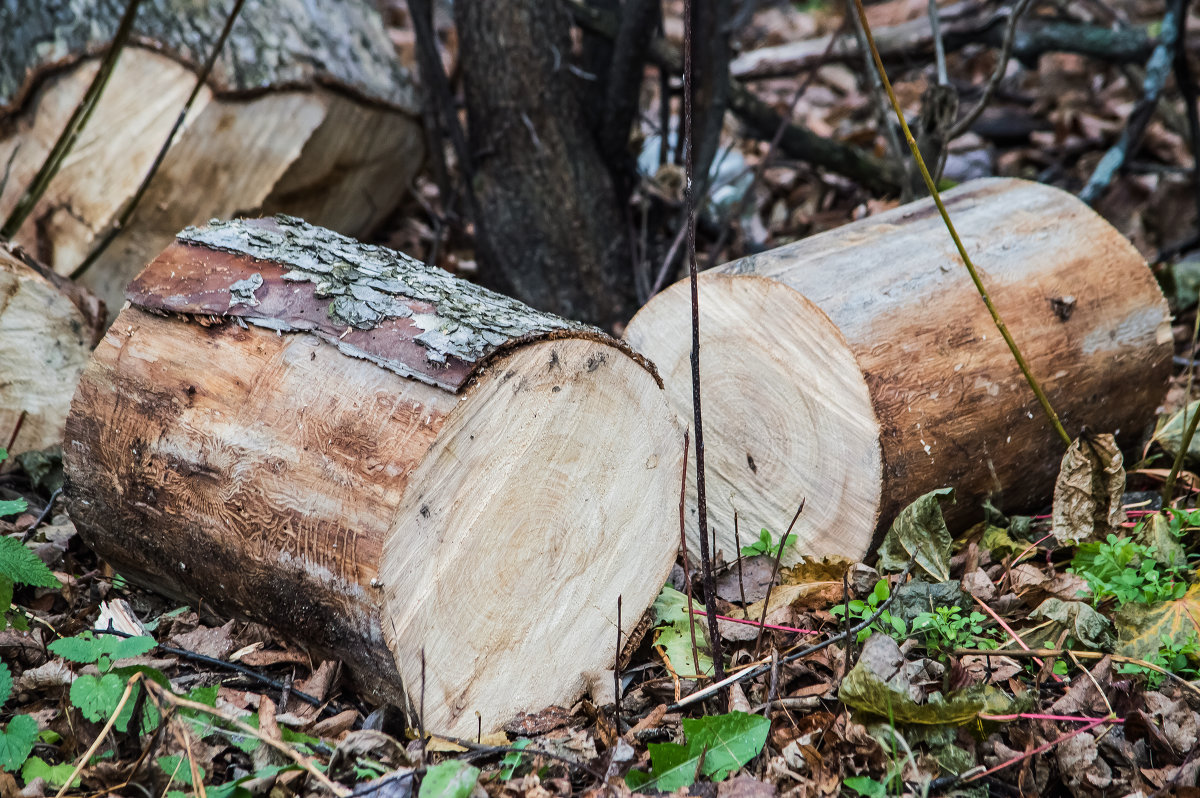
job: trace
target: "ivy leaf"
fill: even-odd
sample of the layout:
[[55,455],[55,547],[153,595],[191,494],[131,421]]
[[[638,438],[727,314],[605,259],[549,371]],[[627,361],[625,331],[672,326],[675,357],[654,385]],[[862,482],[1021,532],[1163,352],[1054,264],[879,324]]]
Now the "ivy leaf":
[[948,582],[951,538],[939,505],[939,498],[953,496],[953,488],[941,488],[929,492],[920,497],[902,511],[894,521],[879,551],[879,571],[901,572],[907,565],[910,559],[915,558],[916,564],[933,577],[936,582]]
[[[169,777],[187,786],[194,786],[191,768],[184,756],[177,754],[157,757],[156,761],[161,770]],[[202,779],[205,775],[205,770],[198,765],[197,769]]]
[[[37,778],[45,780],[50,786],[60,788],[64,786],[74,770],[73,764],[68,762],[57,765],[50,765],[38,756],[32,756],[27,759],[21,770],[21,777],[27,784]],[[78,787],[81,781],[81,776],[76,776],[71,782],[72,787]]]
[[468,798],[476,786],[480,770],[460,760],[449,760],[428,768],[419,789],[419,798]]
[[10,516],[24,512],[28,506],[25,499],[20,498],[13,500],[0,500],[0,517]]
[[1089,540],[1103,539],[1110,532],[1117,531],[1125,516],[1122,501],[1126,479],[1122,455],[1112,435],[1084,433],[1071,444],[1063,458],[1055,486],[1052,510],[1052,534],[1061,544],[1068,545]]
[[0,733],[0,765],[5,771],[14,772],[20,769],[29,756],[38,736],[38,728],[36,720],[28,715],[15,715],[4,732]]
[[78,676],[71,684],[70,693],[70,700],[88,720],[95,722],[106,721],[115,710],[125,689],[125,682],[117,675],[110,673],[99,677],[86,674]]
[[1113,618],[1119,635],[1115,653],[1152,662],[1165,641],[1180,649],[1200,635],[1200,583],[1193,585],[1181,598],[1152,605],[1133,603],[1126,604]]
[[[60,583],[47,566],[27,547],[18,539],[7,537],[0,537],[0,574],[16,583],[44,587],[60,588]],[[6,514],[0,511],[0,515]]]
[[844,787],[854,790],[857,795],[869,798],[886,798],[887,794],[887,789],[886,785],[871,778],[866,776],[856,776],[845,778],[842,783]]
[[148,636],[122,637],[116,635],[102,634],[97,638],[100,642],[104,653],[117,660],[140,656],[152,650],[157,644],[154,638]]
[[13,685],[13,681],[10,669],[7,663],[0,662],[0,706],[6,703],[11,694]]
[[48,647],[51,652],[69,661],[84,664],[91,664],[96,662],[104,652],[103,644],[89,631],[85,631],[74,637],[61,638],[50,643]]

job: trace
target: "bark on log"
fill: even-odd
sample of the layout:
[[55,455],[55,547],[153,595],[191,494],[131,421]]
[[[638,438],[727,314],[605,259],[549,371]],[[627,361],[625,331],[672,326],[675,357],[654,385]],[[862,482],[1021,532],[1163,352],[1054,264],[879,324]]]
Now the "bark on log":
[[86,290],[54,274],[13,244],[0,244],[0,447],[5,446],[20,423],[9,455],[56,446],[62,442],[64,424],[77,381],[105,327],[104,305]]
[[[1063,450],[976,292],[932,202],[927,199],[704,273],[699,281],[709,516],[727,560],[735,555],[732,517],[736,508],[743,529],[783,532],[802,498],[808,500],[795,530],[801,540],[794,554],[866,556],[900,509],[926,491],[945,486],[957,487],[957,502],[947,509],[947,521],[958,530],[980,517],[980,502],[987,494],[1011,510],[1036,509],[1048,500]],[[1074,196],[1050,187],[1017,180],[993,179],[972,182],[946,194],[945,201],[995,303],[1068,430],[1116,431],[1123,444],[1136,443],[1165,392],[1172,351],[1168,308],[1148,268],[1130,243]],[[689,291],[685,281],[656,296],[631,322],[625,335],[630,344],[657,363],[680,418],[690,418]]]
[[[126,283],[184,227],[215,216],[288,212],[356,236],[367,232],[394,209],[424,155],[415,94],[370,0],[267,0],[246,4],[188,118],[128,224],[82,279],[117,312]],[[132,45],[125,49],[80,139],[15,239],[60,274],[70,274],[108,234],[156,158],[222,28],[229,3],[144,0],[139,10]],[[90,84],[127,0],[50,0],[0,8],[6,43],[0,55],[0,161],[12,167],[0,199],[0,219],[9,215]]]
[[127,306],[102,341],[81,380],[68,423],[64,457],[70,514],[88,542],[123,574],[165,593],[263,623],[344,659],[369,687],[403,707],[402,686],[420,689],[422,653],[426,657],[425,728],[466,737],[476,732],[476,711],[494,729],[516,713],[574,700],[583,686],[583,673],[612,667],[618,595],[627,633],[662,586],[679,543],[673,515],[682,473],[682,435],[652,367],[622,344],[589,327],[544,314],[381,247],[365,246],[291,217],[189,228],[130,285]]

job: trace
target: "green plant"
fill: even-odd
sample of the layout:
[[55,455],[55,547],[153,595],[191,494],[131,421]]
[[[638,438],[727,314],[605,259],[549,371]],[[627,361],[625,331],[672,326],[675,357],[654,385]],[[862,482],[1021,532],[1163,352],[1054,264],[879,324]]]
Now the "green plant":
[[911,623],[913,632],[919,632],[924,636],[927,648],[932,652],[944,653],[959,647],[965,647],[970,644],[977,648],[990,649],[996,648],[996,642],[983,636],[987,633],[985,626],[988,619],[984,614],[974,611],[964,617],[961,607],[955,606],[934,608],[931,612],[920,612]]
[[[1181,645],[1169,635],[1160,635],[1161,646],[1156,654],[1147,661],[1190,681],[1200,680],[1200,636],[1194,633]],[[1131,663],[1123,663],[1118,666],[1119,673],[1138,674],[1144,675],[1148,689],[1157,689],[1167,676],[1155,670]]]
[[[154,648],[157,642],[149,636],[125,637],[108,634],[95,635],[89,629],[74,637],[59,638],[48,645],[51,652],[72,662],[95,665],[100,675],[81,674],[72,682],[70,693],[71,703],[89,720],[95,722],[106,721],[116,709],[129,679],[138,671],[169,689],[169,682],[160,670],[143,666],[117,666],[118,661],[142,655]],[[115,728],[122,732],[127,731],[136,706],[142,706],[140,730],[147,733],[158,727],[159,714],[151,702],[139,700],[142,688],[138,685],[115,722]]]
[[766,741],[770,721],[763,717],[737,711],[727,714],[682,720],[682,725],[687,744],[668,743],[648,745],[652,768],[651,773],[632,769],[626,776],[626,785],[635,790],[652,788],[664,792],[671,792],[692,785],[697,775],[709,776],[714,782],[721,781],[743,766],[760,753]]
[[[852,600],[848,602],[849,618],[856,621],[855,625],[864,621],[876,613],[878,609],[890,596],[890,589],[886,579],[880,579],[865,600]],[[872,624],[857,633],[857,641],[861,643],[874,632],[881,632],[892,636],[897,639],[902,639],[909,633],[904,621],[884,610]],[[839,604],[831,609],[830,613],[836,617],[846,619],[847,604]]]
[[1087,583],[1096,605],[1108,598],[1115,598],[1119,605],[1135,602],[1148,604],[1179,599],[1186,593],[1188,585],[1184,575],[1184,562],[1177,565],[1163,565],[1155,560],[1156,547],[1140,543],[1129,537],[1121,537],[1110,533],[1104,542],[1084,543],[1078,547],[1069,570],[1083,578]]
[[[773,541],[772,537],[768,530],[764,528],[760,531],[759,540],[741,548],[741,556],[748,557],[762,555],[774,556],[779,547],[778,543]],[[795,544],[797,538],[796,534],[787,534],[783,544],[784,549],[789,548]]]

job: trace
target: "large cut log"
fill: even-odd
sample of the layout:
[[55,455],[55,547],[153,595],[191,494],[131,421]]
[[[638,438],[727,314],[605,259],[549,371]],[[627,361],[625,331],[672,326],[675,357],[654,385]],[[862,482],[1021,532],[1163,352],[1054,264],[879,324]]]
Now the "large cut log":
[[[930,489],[955,486],[958,500],[945,514],[957,530],[979,517],[985,495],[1011,511],[1038,507],[1049,498],[1063,450],[981,301],[931,200],[907,205],[781,248],[721,266],[700,276],[701,376],[709,517],[726,558],[734,557],[733,514],[737,510],[743,529],[783,532],[803,498],[807,502],[795,529],[801,543],[791,553],[864,557],[901,508]],[[1018,180],[992,179],[968,183],[944,196],[952,217],[995,303],[1068,430],[1116,431],[1123,444],[1136,443],[1165,392],[1172,352],[1168,308],[1146,264],[1128,241],[1075,197],[1054,188]],[[679,416],[691,419],[689,348],[690,298],[686,281],[657,295],[630,323],[625,338],[658,365]]]
[[[207,82],[132,218],[82,279],[116,312],[122,304],[124,286],[186,226],[214,217],[286,211],[354,236],[366,233],[394,209],[424,156],[415,95],[409,76],[397,63],[388,37],[371,0],[258,0],[246,3]],[[73,273],[110,232],[161,149],[219,35],[232,3],[183,0],[142,0],[131,41],[123,52],[82,134],[47,191],[14,238],[60,274]],[[49,0],[0,5],[0,26],[5,32],[5,46],[0,49],[0,164],[12,164],[0,198],[0,219],[8,217],[85,93],[114,34],[128,0]]]
[[57,446],[62,440],[65,421],[78,378],[104,329],[105,315],[103,304],[83,288],[54,274],[14,244],[0,244],[0,448],[12,440],[11,454]]
[[574,700],[586,672],[612,667],[619,596],[627,633],[660,590],[679,544],[674,509],[682,476],[682,434],[652,367],[622,344],[589,327],[544,314],[381,247],[366,246],[289,217],[188,229],[129,286],[129,300],[84,371],[67,425],[64,459],[72,517],[89,543],[121,573],[165,593],[266,624],[345,659],[368,685],[403,706],[402,686],[418,690],[425,657],[425,726],[444,733],[475,734],[478,712],[485,728],[495,728],[516,713]]

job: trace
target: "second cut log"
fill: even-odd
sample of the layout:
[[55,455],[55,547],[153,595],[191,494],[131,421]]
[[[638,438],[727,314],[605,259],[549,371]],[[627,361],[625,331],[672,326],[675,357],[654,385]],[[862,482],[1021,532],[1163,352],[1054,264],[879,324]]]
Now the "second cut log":
[[[733,512],[752,538],[761,526],[782,535],[802,499],[807,502],[795,530],[801,541],[788,556],[836,554],[858,559],[868,554],[901,508],[930,489],[955,487],[958,501],[946,509],[947,520],[959,530],[980,517],[984,497],[1012,511],[1036,509],[1048,501],[1065,447],[1050,426],[974,287],[931,200],[909,204],[781,248],[724,265],[700,275],[701,372],[709,518],[727,560],[734,558]],[[1018,180],[992,179],[969,182],[944,196],[948,209],[999,311],[1071,435],[1086,427],[1116,434],[1124,446],[1137,442],[1165,393],[1172,355],[1169,309],[1148,267],[1131,244],[1080,200],[1058,189]],[[691,419],[690,292],[686,280],[657,295],[630,323],[625,338],[658,365],[680,418]],[[689,534],[697,535],[693,473]]]

